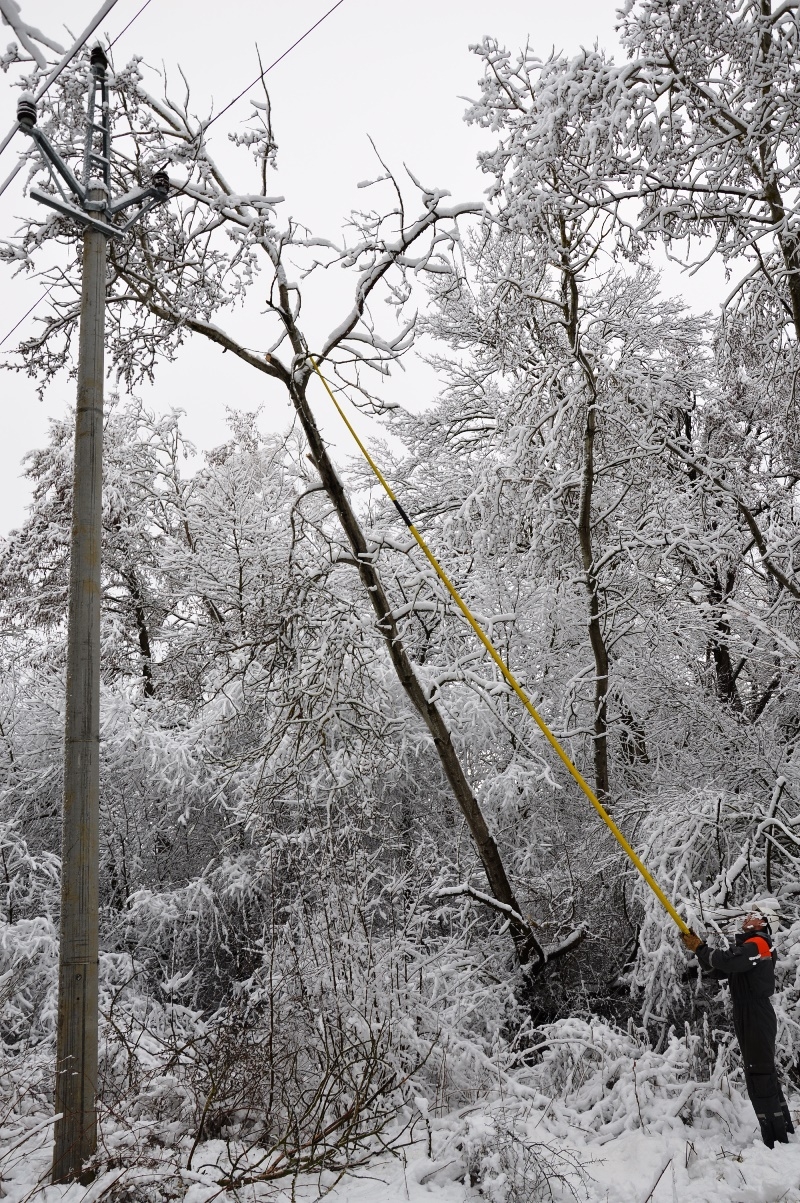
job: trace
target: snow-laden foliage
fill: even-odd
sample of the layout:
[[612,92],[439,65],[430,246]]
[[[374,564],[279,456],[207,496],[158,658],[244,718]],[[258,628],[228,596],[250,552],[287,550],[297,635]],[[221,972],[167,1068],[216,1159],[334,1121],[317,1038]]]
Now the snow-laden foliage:
[[[474,49],[483,74],[466,118],[497,135],[481,162],[489,184],[487,207],[459,204],[411,177],[410,191],[381,166],[373,209],[352,215],[342,240],[302,230],[272,188],[277,153],[268,109],[259,100],[221,167],[189,100],[158,95],[140,58],[114,74],[114,190],[123,191],[165,165],[174,182],[170,201],[109,250],[108,356],[122,387],[151,376],[191,337],[205,337],[237,356],[292,405],[297,425],[287,435],[264,437],[255,418],[230,413],[230,439],[191,470],[179,412],[157,416],[126,395],[108,405],[103,523],[102,872],[102,1146],[95,1198],[241,1197],[241,1190],[330,1191],[351,1168],[420,1153],[406,1185],[473,1188],[493,1203],[603,1195],[602,1149],[658,1138],[663,1156],[650,1181],[733,1190],[736,1171],[696,1152],[754,1134],[721,987],[700,979],[658,902],[634,873],[490,663],[363,467],[339,474],[313,415],[312,366],[300,306],[324,269],[342,269],[352,292],[314,358],[391,426],[392,449],[381,456],[405,506],[553,730],[694,928],[717,943],[753,905],[771,915],[778,949],[779,1062],[791,1080],[800,1050],[798,659],[796,344],[800,334],[796,194],[796,15],[791,5],[630,0],[619,19],[627,59],[618,64],[599,49],[539,59],[535,45],[514,56],[489,37]],[[30,515],[0,553],[0,977],[3,1011],[0,1117],[6,1146],[45,1143],[55,1004],[60,782],[71,473],[71,417],[65,414],[25,464],[34,489]],[[45,384],[74,363],[78,256],[64,265],[39,333],[21,344],[15,364]],[[411,348],[421,323],[443,388],[424,413],[387,412],[366,371],[388,374]],[[722,314],[700,316],[664,293],[653,255],[659,246],[691,265],[719,256],[732,280]],[[40,123],[72,162],[82,146],[87,60],[76,59],[42,104]],[[66,218],[35,215],[1,253],[15,270],[37,269],[51,243],[74,235]],[[258,348],[235,333],[240,306],[267,307]],[[21,84],[37,86],[43,42],[27,25],[36,64]],[[30,178],[51,186],[34,158]]]

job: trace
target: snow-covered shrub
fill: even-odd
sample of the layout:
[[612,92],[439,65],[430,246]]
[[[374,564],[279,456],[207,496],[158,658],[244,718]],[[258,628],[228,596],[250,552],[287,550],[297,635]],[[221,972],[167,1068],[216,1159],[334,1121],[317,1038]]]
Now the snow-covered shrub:
[[53,1040],[55,1029],[58,952],[57,935],[52,916],[56,913],[58,882],[58,859],[46,853],[32,853],[15,822],[0,823],[0,1124],[12,1118],[39,1115],[50,1106],[53,1080]]
[[437,1113],[479,1098],[507,1079],[514,1055],[502,1031],[516,1011],[511,985],[499,982],[484,958],[465,950],[460,922],[471,915],[461,899],[446,903],[412,895],[413,878],[385,872],[379,856],[342,841],[333,856],[328,833],[307,832],[301,841],[281,841],[235,856],[224,856],[203,876],[169,892],[138,891],[125,912],[107,915],[106,941],[118,946],[101,957],[102,1094],[105,1119],[142,1151],[148,1141],[178,1149],[191,1160],[194,1145],[222,1142],[216,1156],[220,1175],[231,1181],[271,1181],[297,1173],[357,1163],[384,1143],[408,1140],[403,1113],[408,1098],[426,1097]]
[[0,823],[0,1039],[4,1048],[10,1050],[34,1045],[53,1034],[55,1019],[55,976],[57,969],[57,938],[53,917],[57,912],[59,869],[58,859],[49,853],[33,854],[15,822]]
[[58,957],[57,933],[51,919],[41,916],[10,924],[0,921],[0,1036],[6,1048],[31,1046],[51,1037],[55,1028],[55,991]]
[[467,1167],[466,1180],[490,1203],[537,1203],[542,1200],[567,1199],[578,1200],[583,1193],[580,1189],[586,1179],[584,1167],[578,1156],[535,1132],[539,1116],[494,1108],[487,1113],[464,1118],[463,1133],[453,1143],[464,1159]]
[[745,1104],[740,1089],[742,1078],[728,1040],[719,1038],[713,1043],[708,1028],[696,1036],[687,1029],[681,1037],[671,1033],[662,1052],[652,1048],[646,1031],[630,1025],[627,1032],[600,1021],[564,1020],[542,1029],[541,1060],[524,1079],[552,1100],[550,1130],[566,1136],[568,1124],[578,1116],[581,1127],[607,1139],[638,1128],[653,1132],[680,1131],[686,1122],[699,1130],[731,1130],[738,1124],[740,1110]]

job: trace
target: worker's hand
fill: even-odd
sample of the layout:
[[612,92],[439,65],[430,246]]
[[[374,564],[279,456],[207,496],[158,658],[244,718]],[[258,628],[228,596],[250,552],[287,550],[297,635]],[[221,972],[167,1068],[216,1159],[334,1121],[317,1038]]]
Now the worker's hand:
[[702,939],[690,930],[689,932],[681,932],[681,939],[684,945],[690,952],[694,953],[704,942]]

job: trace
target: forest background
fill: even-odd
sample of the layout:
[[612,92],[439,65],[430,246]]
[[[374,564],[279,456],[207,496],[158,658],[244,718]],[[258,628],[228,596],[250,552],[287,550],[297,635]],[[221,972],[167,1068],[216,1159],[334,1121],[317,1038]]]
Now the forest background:
[[[797,345],[799,322],[797,4],[630,0],[618,15],[622,55],[510,53],[489,36],[473,48],[481,84],[466,118],[492,136],[482,159],[487,203],[464,202],[381,163],[339,235],[298,225],[275,189],[276,144],[266,88],[221,168],[184,87],[153,90],[137,58],[115,70],[115,170],[120,192],[167,164],[175,196],[109,253],[107,355],[115,384],[106,425],[102,737],[103,1144],[93,1196],[168,1198],[331,1190],[358,1167],[423,1148],[417,1185],[467,1189],[499,1201],[594,1191],[592,1163],[565,1140],[570,1123],[601,1143],[647,1127],[695,1142],[746,1131],[738,1065],[719,988],[696,977],[668,917],[634,874],[481,651],[363,466],[332,453],[315,415],[327,402],[308,360],[312,352],[347,404],[381,422],[380,458],[408,510],[570,754],[693,926],[717,940],[742,910],[759,904],[780,928],[780,1056],[791,1081],[799,1042],[798,802]],[[48,1130],[53,1066],[64,647],[71,478],[71,418],[65,413],[26,464],[34,495],[29,515],[1,548],[0,860],[3,1057],[0,1073],[11,1181],[19,1145]],[[250,371],[253,391],[288,403],[293,423],[278,435],[231,407],[228,438],[197,466],[177,412],[153,413],[135,392],[182,348],[206,339]],[[0,252],[12,273],[60,264],[43,324],[17,346],[14,363],[44,386],[74,361],[78,259],[69,222],[35,212]],[[81,148],[87,60],[79,57],[49,91],[39,121],[69,156]],[[718,262],[729,289],[719,312],[699,315],[660,286],[663,256],[688,267]],[[441,388],[422,413],[396,406],[379,387],[424,338]],[[348,281],[349,299],[310,342],[301,303],[332,272]],[[248,305],[262,316],[257,346],[236,332]],[[28,87],[45,67],[9,57]]]

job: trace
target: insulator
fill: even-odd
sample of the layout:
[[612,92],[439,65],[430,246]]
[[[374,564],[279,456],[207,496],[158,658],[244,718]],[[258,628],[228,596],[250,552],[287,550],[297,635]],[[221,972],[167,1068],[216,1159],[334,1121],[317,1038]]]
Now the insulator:
[[167,173],[163,171],[157,171],[152,178],[152,187],[157,191],[163,193],[168,193],[170,186],[170,182]]
[[108,66],[108,60],[102,46],[96,44],[92,49],[90,55],[90,63],[93,68],[98,67],[103,74]]
[[33,97],[30,93],[25,93],[18,99],[17,110],[17,119],[19,124],[25,129],[30,129],[37,123],[37,111],[36,104]]

